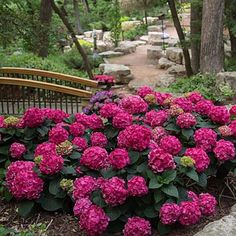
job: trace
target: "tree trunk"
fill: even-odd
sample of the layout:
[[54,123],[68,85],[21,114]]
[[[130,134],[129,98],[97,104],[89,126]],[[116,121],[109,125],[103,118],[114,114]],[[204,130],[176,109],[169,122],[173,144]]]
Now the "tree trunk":
[[224,62],[224,55],[223,32],[224,0],[203,0],[203,14],[202,21],[201,44],[201,51],[200,68],[202,73],[217,73],[223,70]]
[[46,0],[41,0],[40,12],[40,16],[39,21],[40,19],[39,39],[38,37],[39,41],[38,46],[39,46],[38,55],[43,58],[48,56],[49,46],[50,41],[49,39],[50,29],[52,14],[52,9],[50,1]]
[[85,66],[87,72],[90,79],[94,78],[93,77],[93,73],[92,72],[90,63],[86,54],[83,48],[80,44],[76,37],[76,35],[73,29],[73,28],[63,13],[58,7],[54,1],[55,0],[50,0],[52,7],[55,12],[59,16],[69,32],[74,43],[75,43],[76,47],[81,55],[83,59]]
[[231,48],[231,57],[235,59],[236,61],[236,36],[230,29],[229,31],[230,36]]
[[168,0],[169,7],[171,11],[172,16],[175,27],[178,35],[183,52],[185,63],[186,72],[188,77],[190,77],[193,73],[191,66],[191,61],[190,56],[186,43],[185,38],[185,34],[184,36],[183,30],[181,26],[177,11],[176,9],[175,0]]
[[75,17],[76,21],[76,33],[81,34],[83,34],[83,31],[81,25],[80,18],[80,14],[79,9],[78,0],[73,0],[74,12]]
[[197,2],[193,0],[191,3],[191,52],[192,56],[191,60],[191,64],[194,75],[195,74],[199,73],[200,69],[200,60],[201,40],[201,28],[202,8],[202,1],[198,2]]
[[144,11],[145,24],[148,25],[148,21],[147,16],[148,18],[147,10],[145,8]]
[[83,0],[83,3],[85,7],[86,12],[89,13],[90,12],[90,8],[89,5],[88,0]]

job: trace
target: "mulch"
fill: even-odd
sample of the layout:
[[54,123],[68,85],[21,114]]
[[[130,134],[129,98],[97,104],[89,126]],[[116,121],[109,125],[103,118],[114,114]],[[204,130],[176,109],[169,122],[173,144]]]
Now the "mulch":
[[[29,225],[42,223],[46,225],[47,230],[45,236],[81,236],[87,235],[80,231],[77,219],[71,215],[60,213],[50,213],[43,211],[40,212],[31,217],[24,219],[18,216],[17,211],[17,204],[13,202],[9,203],[5,202],[0,196],[0,225],[4,225],[6,227],[13,228],[19,230],[23,230],[28,229]],[[168,235],[173,236],[192,236],[201,230],[204,226],[210,222],[217,220],[226,215],[230,213],[230,210],[233,205],[236,204],[236,200],[231,188],[230,190],[226,185],[235,184],[236,180],[231,178],[226,181],[222,181],[220,182],[213,179],[210,182],[207,191],[217,197],[219,202],[216,213],[212,217],[202,218],[200,222],[196,225],[185,227],[178,225],[176,225],[172,232]],[[155,236],[159,235],[156,231],[152,234]],[[41,233],[39,233],[38,236],[44,236]],[[105,234],[108,236],[114,235]]]

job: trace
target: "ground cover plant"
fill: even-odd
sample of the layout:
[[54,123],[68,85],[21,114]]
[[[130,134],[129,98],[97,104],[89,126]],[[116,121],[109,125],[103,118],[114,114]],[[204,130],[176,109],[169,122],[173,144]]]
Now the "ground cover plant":
[[80,227],[89,235],[101,235],[106,231],[111,233],[123,231],[126,236],[151,235],[152,230],[156,228],[162,235],[170,231],[176,224],[187,226],[198,223],[200,219],[214,214],[217,202],[215,197],[207,193],[208,180],[213,176],[224,178],[230,172],[235,172],[236,163],[235,156],[235,147],[236,125],[234,118],[236,114],[235,105],[229,110],[223,106],[216,106],[210,100],[206,100],[197,92],[188,93],[183,97],[175,98],[170,94],[156,92],[148,87],[143,87],[138,90],[137,95],[118,97],[109,92],[100,93],[95,96],[85,114],[69,115],[59,110],[32,108],[26,111],[22,118],[0,116],[0,134],[1,192],[6,200],[16,200],[19,204],[18,213],[25,217],[41,208],[47,211],[64,211],[73,213],[78,218]]

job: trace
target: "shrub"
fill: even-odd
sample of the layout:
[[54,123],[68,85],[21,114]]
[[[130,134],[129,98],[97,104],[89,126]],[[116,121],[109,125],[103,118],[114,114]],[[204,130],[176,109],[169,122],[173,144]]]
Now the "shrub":
[[145,25],[139,25],[133,29],[130,30],[126,32],[124,32],[124,37],[125,39],[133,41],[137,39],[138,37],[143,35],[146,34],[147,30],[147,26]]
[[[137,91],[142,97],[135,95],[117,99],[111,92],[95,95],[92,102],[98,101],[100,106],[90,115],[80,114],[70,115],[57,110],[31,108],[19,120],[0,117],[0,132],[1,136],[0,151],[0,161],[3,175],[6,170],[7,181],[4,194],[9,200],[9,196],[19,199],[19,214],[25,216],[40,205],[46,211],[66,210],[70,212],[74,211],[79,220],[80,227],[90,235],[101,235],[106,229],[110,232],[123,231],[125,235],[151,235],[151,225],[158,228],[161,235],[169,231],[176,222],[185,225],[195,224],[204,216],[208,216],[215,213],[216,199],[209,194],[203,193],[199,194],[189,191],[188,186],[194,186],[206,191],[208,178],[219,175],[223,177],[236,168],[235,149],[235,121],[229,119],[230,114],[234,114],[234,107],[230,112],[224,107],[216,106],[212,103],[208,106],[209,112],[203,115],[195,110],[199,103],[203,104],[207,101],[199,94],[195,92],[180,98],[173,98],[171,94],[163,94],[146,87]],[[8,154],[15,142],[23,144],[27,150],[21,151],[17,161]],[[118,122],[120,113],[132,119],[125,126],[113,126],[114,118]],[[151,120],[160,122],[157,127]],[[230,131],[226,136],[225,127]],[[82,132],[74,132],[77,127]],[[184,120],[188,126],[182,126]],[[22,182],[26,187],[22,191]],[[103,106],[102,102],[108,103]]]

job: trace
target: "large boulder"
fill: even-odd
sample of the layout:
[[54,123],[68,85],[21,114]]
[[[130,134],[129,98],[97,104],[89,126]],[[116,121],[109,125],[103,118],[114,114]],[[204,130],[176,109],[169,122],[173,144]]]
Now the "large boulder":
[[123,31],[127,31],[132,29],[138,26],[139,24],[140,26],[142,22],[140,21],[135,20],[137,21],[125,21],[121,23],[122,32]]
[[166,43],[167,42],[169,47],[176,47],[178,45],[179,41],[177,38],[171,38],[167,39]]
[[86,38],[91,38],[92,36],[93,31],[88,31],[84,32],[85,39]]
[[176,77],[174,75],[166,74],[158,78],[156,83],[156,87],[167,88],[173,83],[176,81]]
[[[98,41],[99,40],[103,40],[103,34],[104,34],[102,30],[95,30],[96,36]],[[94,34],[94,33],[93,31],[92,38]]]
[[111,35],[111,32],[109,31],[107,31],[103,33],[103,40],[106,44],[106,42],[111,43],[113,42]]
[[100,56],[103,58],[109,58],[116,57],[124,55],[122,52],[108,51],[104,51],[106,52],[99,53],[99,57]]
[[169,60],[178,64],[183,64],[183,52],[181,48],[171,47],[170,47],[166,49],[166,56]]
[[136,50],[136,45],[131,41],[124,41],[120,43],[119,46],[120,47],[115,48],[115,50],[113,51],[117,52],[121,52],[125,54],[127,54],[134,53]]
[[147,49],[147,57],[148,61],[152,63],[153,64],[158,64],[156,63],[160,60],[159,59],[165,56],[163,53],[163,51],[161,47],[159,46],[151,46],[151,47]]
[[[162,32],[163,31],[162,26],[162,25],[151,25],[153,26],[148,26],[148,32]],[[164,25],[163,24],[163,28],[166,29],[166,26]]]
[[175,64],[175,63],[171,61],[164,57],[161,57],[158,62],[157,68],[159,69],[163,69],[166,70],[172,66],[177,64]]
[[100,40],[98,41],[97,42],[97,49],[99,53],[112,50],[114,49],[114,47],[112,43],[108,43],[108,42],[106,43]]
[[178,76],[185,76],[186,74],[185,66],[181,65],[175,65],[171,66],[169,69],[168,67],[167,73],[171,75]]
[[216,85],[219,91],[222,91],[223,88],[226,88],[231,91],[235,94],[236,94],[236,72],[220,72],[222,73],[218,73],[216,77]]
[[[147,24],[148,22],[148,25],[161,25],[162,23],[159,19],[158,17],[147,17]],[[145,18],[143,18],[143,22],[145,22],[146,20]]]
[[103,74],[110,75],[114,76],[117,84],[128,84],[133,78],[131,74],[130,68],[124,65],[116,64],[101,64],[99,67],[103,73]]
[[167,39],[168,37],[168,35],[164,34],[161,32],[149,32],[148,35],[148,40],[149,44],[154,45],[162,45],[163,41],[163,38]]
[[139,38],[142,42],[143,41],[147,43],[149,39],[149,36],[148,35],[144,35]]

